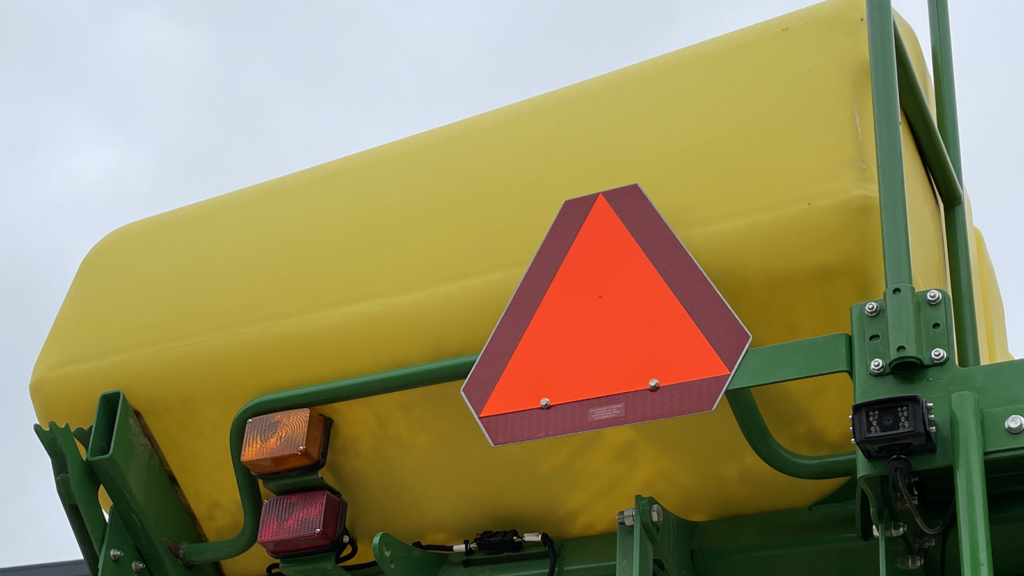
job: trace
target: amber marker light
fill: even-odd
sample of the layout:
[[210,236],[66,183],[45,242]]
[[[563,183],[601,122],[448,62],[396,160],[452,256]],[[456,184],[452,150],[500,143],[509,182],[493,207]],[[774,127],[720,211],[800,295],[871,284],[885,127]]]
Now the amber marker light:
[[320,462],[322,443],[324,439],[325,417],[308,408],[301,408],[254,417],[247,422],[241,453],[241,462],[256,475],[264,475],[312,467]]

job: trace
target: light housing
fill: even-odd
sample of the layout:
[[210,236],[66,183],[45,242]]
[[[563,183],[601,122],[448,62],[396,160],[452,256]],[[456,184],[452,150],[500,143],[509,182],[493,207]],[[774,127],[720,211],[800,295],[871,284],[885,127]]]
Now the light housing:
[[328,419],[309,408],[300,408],[254,417],[247,422],[241,452],[241,462],[258,476],[322,467],[322,461],[326,454]]
[[935,451],[936,447],[934,439],[934,418],[931,413],[930,405],[919,395],[901,395],[857,403],[853,406],[852,419],[854,438],[858,447],[867,459],[889,458],[893,456]]
[[345,521],[347,504],[341,497],[326,490],[290,494],[269,499],[264,502],[261,515],[257,541],[272,556],[276,558],[329,551],[340,545],[340,537]]

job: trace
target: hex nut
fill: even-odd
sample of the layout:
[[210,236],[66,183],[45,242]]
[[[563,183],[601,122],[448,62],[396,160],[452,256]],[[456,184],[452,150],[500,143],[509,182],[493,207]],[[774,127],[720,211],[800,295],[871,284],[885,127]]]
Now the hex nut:
[[1007,418],[1005,422],[1005,429],[1012,434],[1018,434],[1024,431],[1024,417],[1018,414],[1014,414]]
[[146,564],[139,560],[133,561],[131,566],[132,570],[135,574],[139,574],[146,569]]
[[942,299],[942,293],[937,290],[933,289],[928,291],[926,295],[926,299],[929,304],[933,306],[939,304]]
[[634,508],[627,508],[617,514],[616,520],[619,525],[634,526]]
[[658,389],[660,386],[660,382],[656,379],[651,379],[649,382],[649,390],[653,391]]
[[111,561],[116,562],[123,557],[123,553],[120,549],[113,548],[109,550],[109,554]]
[[941,364],[945,362],[948,356],[945,350],[941,348],[936,348],[931,351],[930,358],[937,364]]
[[542,409],[546,409],[550,407],[551,403],[550,399],[546,398],[542,398],[540,401],[540,406]]
[[870,362],[869,369],[872,374],[881,374],[885,368],[885,361],[879,358],[875,358]]
[[880,312],[880,307],[877,302],[867,302],[864,306],[864,311],[867,316],[872,317],[876,316]]

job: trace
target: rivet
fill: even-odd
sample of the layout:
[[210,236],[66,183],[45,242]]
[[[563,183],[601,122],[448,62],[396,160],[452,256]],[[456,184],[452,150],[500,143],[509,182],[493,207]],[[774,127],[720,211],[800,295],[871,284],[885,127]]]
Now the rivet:
[[649,390],[653,391],[658,389],[660,385],[659,381],[656,379],[651,379],[648,384],[649,384]]
[[112,548],[109,552],[110,557],[111,561],[116,562],[123,557],[123,553],[120,549]]
[[1005,429],[1012,434],[1018,434],[1024,431],[1024,418],[1020,415],[1014,414],[1007,418],[1005,422]]
[[926,295],[926,299],[929,304],[933,306],[939,304],[942,299],[942,293],[937,290],[933,289],[928,291]]
[[872,374],[879,374],[883,372],[885,368],[885,361],[879,358],[875,358],[870,362],[869,369]]
[[931,351],[931,358],[935,363],[940,364],[945,362],[947,358],[947,354],[945,350],[941,348],[936,348]]
[[546,398],[542,398],[540,401],[540,406],[542,409],[546,409],[550,407],[551,403],[550,399]]
[[864,307],[864,311],[867,316],[872,317],[876,316],[880,310],[880,307],[877,302],[867,302]]

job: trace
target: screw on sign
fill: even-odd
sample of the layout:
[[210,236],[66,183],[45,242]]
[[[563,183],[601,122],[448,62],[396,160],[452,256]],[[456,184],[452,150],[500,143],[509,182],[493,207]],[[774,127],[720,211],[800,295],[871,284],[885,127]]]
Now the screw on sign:
[[565,201],[464,386],[462,393],[492,445],[502,445],[710,411],[715,408],[749,344],[749,333],[637,184]]

